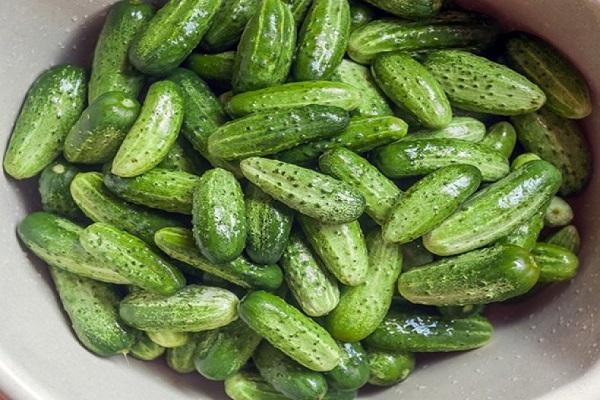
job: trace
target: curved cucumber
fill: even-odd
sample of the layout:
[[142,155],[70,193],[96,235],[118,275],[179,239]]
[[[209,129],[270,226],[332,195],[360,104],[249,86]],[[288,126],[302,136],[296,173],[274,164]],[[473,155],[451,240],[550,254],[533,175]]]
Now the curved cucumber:
[[186,67],[195,72],[198,76],[204,80],[223,82],[230,82],[233,74],[235,58],[235,51],[227,51],[222,53],[212,54],[191,54],[186,63]]
[[539,280],[540,283],[547,283],[564,281],[572,279],[576,274],[579,267],[579,260],[575,254],[563,247],[548,243],[537,243],[534,247],[531,253],[535,262],[539,267],[540,271]]
[[137,339],[135,343],[130,349],[129,355],[130,353],[134,358],[145,361],[150,361],[158,358],[164,354],[166,349],[163,347],[155,343],[150,339],[146,333],[141,332]]
[[544,217],[545,211],[543,206],[542,209],[535,214],[528,220],[519,225],[505,237],[500,239],[498,243],[507,244],[518,246],[530,251],[535,245],[538,239],[538,237],[544,226]]
[[403,138],[404,141],[419,139],[458,139],[473,142],[481,142],[486,132],[485,124],[471,117],[454,117],[445,127],[438,129],[430,129],[420,130],[412,133]]
[[490,127],[488,133],[484,136],[480,142],[480,144],[487,146],[497,151],[508,158],[512,153],[515,147],[516,141],[516,132],[513,126],[509,122],[503,121],[497,123]]
[[439,11],[443,4],[443,0],[368,0],[369,3],[378,8],[398,17],[406,19],[416,19],[416,20],[429,18],[436,15]]
[[345,343],[339,342],[341,358],[340,363],[336,368],[325,374],[330,388],[332,388],[337,391],[352,391],[357,390],[366,384],[369,378],[369,366],[367,354],[359,342],[353,343]]
[[225,380],[225,393],[233,400],[287,400],[288,398],[275,389],[268,383],[257,373],[245,371],[231,376]]
[[573,209],[571,207],[565,200],[555,195],[551,200],[549,205],[545,212],[544,219],[544,225],[548,227],[559,227],[567,225],[571,223],[573,219],[574,215]]
[[146,333],[151,340],[155,343],[163,347],[168,348],[172,348],[179,347],[184,345],[190,341],[190,335],[186,332],[179,332],[167,330],[162,330],[160,331],[150,331]]
[[577,229],[574,225],[568,225],[551,235],[546,241],[547,243],[559,246],[564,248],[570,251],[575,254],[579,252],[581,241],[579,233]]
[[46,166],[40,175],[38,189],[41,197],[42,209],[45,211],[50,212],[76,220],[80,220],[85,218],[75,203],[69,191],[70,185],[75,176],[79,173],[79,169],[73,165],[61,160],[57,160]]
[[247,23],[254,14],[260,5],[260,0],[223,0],[223,1],[211,22],[210,27],[202,39],[201,47],[211,52],[216,52],[230,49],[237,44]]
[[413,354],[409,353],[378,350],[368,350],[368,356],[370,375],[368,382],[373,385],[378,386],[390,386],[398,383],[404,380],[411,374],[415,367],[415,358]]

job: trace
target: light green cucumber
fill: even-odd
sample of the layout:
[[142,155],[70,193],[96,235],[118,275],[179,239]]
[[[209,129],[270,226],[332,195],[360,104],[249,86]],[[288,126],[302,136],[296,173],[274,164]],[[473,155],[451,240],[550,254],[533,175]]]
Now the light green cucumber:
[[497,151],[508,158],[512,153],[515,147],[516,141],[516,132],[512,124],[506,121],[501,121],[491,126],[486,134],[479,143],[486,146],[487,146]]
[[544,225],[548,227],[560,227],[565,226],[571,223],[573,219],[574,215],[573,209],[571,207],[565,200],[555,195],[551,200],[545,213],[544,218]]
[[539,266],[540,272],[539,279],[539,283],[548,283],[564,281],[572,279],[576,274],[579,267],[579,260],[575,254],[563,247],[553,244],[540,242],[536,244],[531,253],[535,263]]
[[190,341],[190,335],[186,332],[179,332],[167,330],[161,330],[159,331],[150,331],[146,332],[147,336],[155,343],[165,348],[173,348],[183,346]]
[[398,17],[405,19],[411,19],[415,20],[426,19],[435,16],[440,10],[444,2],[443,0],[368,0],[369,3],[378,8]]
[[527,250],[531,250],[535,245],[538,240],[539,235],[544,226],[544,220],[545,210],[544,207],[526,221],[519,225],[506,236],[500,239],[498,243],[514,245],[521,247]]
[[198,343],[196,336],[198,334],[192,334],[189,340],[185,344],[176,347],[168,348],[166,352],[166,361],[168,366],[175,371],[179,373],[189,373],[195,371],[194,360],[194,356]]
[[349,0],[350,10],[350,14],[351,22],[350,31],[353,31],[359,27],[364,25],[374,19],[376,11],[369,5],[358,0]]
[[581,242],[580,236],[577,228],[573,225],[569,225],[562,228],[553,234],[548,238],[546,240],[547,243],[559,246],[564,248],[570,251],[575,254],[579,253]]
[[369,366],[367,354],[359,342],[351,343],[337,342],[340,348],[341,360],[339,365],[331,371],[325,374],[329,388],[338,391],[352,391],[357,390],[366,384],[369,378]]
[[158,358],[164,354],[166,349],[163,347],[155,343],[150,339],[146,333],[141,332],[133,346],[131,347],[129,352],[134,358],[145,361],[150,361]]
[[260,4],[260,0],[223,0],[221,5],[211,22],[210,27],[202,39],[201,47],[212,53],[230,49],[237,44],[247,23],[255,13]]
[[541,160],[541,158],[537,155],[533,153],[523,153],[515,157],[511,163],[511,170],[515,170],[521,167],[530,161]]
[[85,217],[75,203],[69,191],[70,185],[76,174],[80,172],[76,166],[59,159],[45,167],[40,176],[38,184],[38,191],[39,191],[43,210],[63,216],[73,220],[81,220]]
[[287,400],[288,398],[275,389],[261,377],[258,373],[248,371],[244,371],[233,375],[225,380],[225,393],[233,400]]
[[410,353],[379,350],[368,350],[368,356],[370,375],[368,382],[372,385],[379,386],[389,386],[394,385],[406,379],[412,373],[415,368],[415,359],[414,355]]
[[212,54],[192,54],[188,59],[185,66],[197,74],[201,79],[210,81],[225,82],[230,82],[233,75],[234,64],[235,60],[235,51],[227,51],[222,53]]
[[485,125],[480,121],[470,117],[454,117],[449,124],[442,128],[438,129],[424,129],[413,132],[402,139],[405,141],[417,139],[428,139],[437,138],[458,139],[473,142],[481,142],[486,132]]

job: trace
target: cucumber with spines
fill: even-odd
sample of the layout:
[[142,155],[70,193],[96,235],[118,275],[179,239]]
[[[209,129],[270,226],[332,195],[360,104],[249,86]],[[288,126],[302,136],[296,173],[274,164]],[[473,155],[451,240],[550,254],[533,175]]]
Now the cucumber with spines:
[[546,239],[546,242],[552,244],[565,248],[575,254],[579,252],[581,241],[579,233],[577,229],[574,225],[569,225],[562,228],[556,232]]
[[486,130],[485,125],[480,121],[470,117],[454,117],[445,127],[438,129],[423,129],[412,132],[403,139],[404,141],[413,140],[437,138],[458,139],[473,142],[480,142],[484,137]]

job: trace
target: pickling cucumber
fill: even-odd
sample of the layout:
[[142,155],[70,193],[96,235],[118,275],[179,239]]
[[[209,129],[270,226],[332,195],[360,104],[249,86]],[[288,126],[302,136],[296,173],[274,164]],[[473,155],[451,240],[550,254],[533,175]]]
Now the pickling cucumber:
[[544,225],[548,227],[559,227],[567,225],[571,223],[574,217],[574,212],[570,205],[563,199],[555,195],[551,200],[545,212],[544,219]]
[[486,132],[486,128],[484,124],[478,120],[470,117],[454,117],[445,127],[438,129],[423,129],[412,132],[402,140],[407,141],[417,139],[440,139],[444,138],[449,139],[458,139],[473,142],[481,142]]
[[530,161],[541,160],[541,158],[537,155],[536,154],[527,152],[528,153],[522,153],[515,157],[511,163],[511,170],[515,170],[521,167]]
[[246,25],[250,18],[254,15],[260,4],[260,0],[223,0],[212,21],[208,30],[202,39],[201,47],[212,53],[229,49],[235,46],[239,40]]
[[134,358],[145,361],[150,361],[158,358],[164,354],[166,349],[163,347],[155,343],[150,339],[146,333],[140,332],[136,341],[134,345],[130,349],[129,354],[133,356]]
[[184,345],[190,341],[190,335],[186,332],[180,332],[168,330],[161,330],[159,331],[150,331],[146,332],[147,336],[155,343],[163,347],[168,348],[172,348],[179,347]]
[[497,151],[508,158],[513,152],[516,142],[516,132],[512,124],[506,121],[502,121],[495,124],[490,127],[486,135],[481,140],[480,144],[487,146]]
[[70,185],[75,176],[79,173],[79,168],[60,159],[53,162],[43,169],[39,179],[38,190],[39,191],[43,210],[50,212],[75,220],[81,220],[85,217],[75,203],[69,191]]
[[261,377],[258,373],[247,371],[243,371],[231,376],[225,380],[225,393],[233,400],[286,400],[288,398],[275,389]]
[[154,168],[159,168],[170,171],[174,171],[185,172],[190,174],[199,175],[206,170],[209,164],[192,146],[190,142],[182,136],[180,136],[170,149],[164,159]]
[[198,76],[204,80],[223,82],[230,82],[232,77],[235,59],[235,51],[227,51],[222,53],[212,54],[191,54],[186,63],[186,67],[195,72]]
[[168,366],[177,372],[182,373],[189,373],[195,371],[194,360],[194,356],[198,341],[196,335],[191,335],[191,338],[183,345],[167,349],[165,358]]
[[538,239],[538,237],[544,226],[544,219],[545,211],[543,206],[542,209],[535,214],[528,220],[519,225],[505,237],[500,239],[498,243],[505,244],[509,244],[521,247],[527,250],[531,250],[535,245]]
[[357,390],[366,384],[369,378],[369,365],[366,351],[359,342],[354,343],[338,342],[340,349],[341,359],[339,365],[331,371],[325,374],[329,388],[339,391],[352,391]]
[[390,386],[405,380],[411,374],[415,367],[415,359],[414,355],[410,353],[379,350],[370,350],[368,352],[368,356],[370,375],[368,382],[373,385],[378,386]]
[[369,5],[358,0],[349,0],[350,10],[350,15],[351,23],[350,30],[351,32],[357,28],[364,25],[373,19],[375,16],[376,11],[371,7]]
[[553,234],[548,238],[546,240],[547,243],[559,246],[564,248],[570,251],[575,254],[579,252],[581,241],[579,233],[577,229],[574,225],[569,225],[562,228]]
[[435,16],[441,8],[443,4],[443,0],[368,0],[368,2],[378,8],[403,19],[426,19]]
[[547,283],[564,281],[572,279],[576,274],[579,267],[579,261],[576,255],[566,248],[549,243],[540,242],[536,244],[531,252],[531,254],[535,262],[539,267],[540,271],[539,279],[539,283]]

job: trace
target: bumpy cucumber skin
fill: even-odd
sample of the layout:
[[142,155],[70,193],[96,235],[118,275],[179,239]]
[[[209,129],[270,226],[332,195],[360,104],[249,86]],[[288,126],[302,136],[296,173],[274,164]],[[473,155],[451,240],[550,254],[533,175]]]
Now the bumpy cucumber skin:
[[329,387],[337,391],[352,391],[357,390],[366,384],[369,378],[369,367],[367,354],[359,342],[353,343],[345,343],[339,342],[341,358],[340,364],[334,369],[326,374],[327,381]]
[[572,279],[577,273],[579,266],[579,260],[575,254],[563,247],[548,243],[539,242],[535,245],[531,253],[534,260],[540,269],[539,283],[547,283],[564,281]]
[[215,329],[226,325],[237,319],[236,308],[239,302],[237,297],[232,293],[224,289],[195,285],[188,285],[173,295],[168,297],[147,292],[137,292],[129,294],[120,304],[119,312],[121,316],[129,325],[145,331],[169,330],[177,332],[196,332]]
[[303,81],[328,79],[340,63],[346,50],[350,33],[350,7],[347,0],[314,0],[298,34],[298,46],[293,67],[293,74],[296,80]]
[[150,339],[146,333],[141,332],[138,336],[137,340],[130,349],[129,354],[133,356],[134,358],[145,361],[150,361],[158,358],[164,354],[166,349],[163,347],[155,343]]
[[391,310],[377,329],[366,341],[367,345],[384,350],[411,352],[441,352],[460,351],[474,349],[485,345],[491,338],[493,327],[485,318],[478,316],[461,319],[446,319],[440,316],[431,315],[414,312]]
[[415,359],[414,355],[410,353],[386,351],[382,350],[368,350],[368,357],[370,372],[369,383],[376,386],[390,386],[398,383],[406,379],[412,372],[415,368]]
[[287,397],[294,400],[310,400],[323,398],[327,391],[327,383],[322,373],[309,370],[288,357],[282,352],[267,342],[262,342],[253,357],[253,360],[262,377],[276,389]]
[[506,121],[502,121],[495,124],[490,127],[487,134],[481,140],[480,144],[487,146],[497,151],[508,158],[512,153],[516,144],[516,132],[512,124]]
[[81,342],[87,349],[100,356],[104,357],[119,354],[126,354],[134,344],[136,337],[135,332],[122,323],[117,312],[117,308],[120,300],[110,285],[76,275],[58,268],[50,267],[50,272],[63,306],[69,317],[74,331]]
[[3,162],[6,173],[16,179],[25,179],[35,176],[54,160],[62,150],[65,139],[71,127],[78,119],[85,106],[87,91],[87,79],[85,71],[81,67],[66,64],[53,67],[45,71],[37,78],[28,91],[10,138]]
[[559,192],[564,196],[575,193],[583,189],[589,180],[591,173],[591,156],[589,146],[577,124],[573,121],[559,117],[547,109],[544,108],[534,113],[513,117],[512,121],[517,131],[518,140],[526,150],[536,154],[561,170],[563,177],[563,183]]
[[70,191],[73,199],[86,216],[96,222],[104,222],[113,225],[141,238],[148,243],[153,243],[155,232],[162,228],[169,227],[181,226],[180,222],[175,219],[132,205],[116,197],[104,186],[102,174],[96,172],[78,173],[70,184]]
[[235,46],[240,38],[247,23],[258,8],[260,4],[259,0],[224,0],[211,22],[210,27],[202,39],[201,47],[212,53],[229,49]]
[[236,55],[232,79],[233,91],[237,93],[259,89],[285,82],[290,70],[296,41],[296,29],[293,15],[289,7],[282,0],[263,0],[255,14],[247,23],[239,42]]
[[182,63],[198,44],[209,27],[212,19],[221,5],[221,0],[171,0],[161,8],[142,31],[134,38],[129,49],[129,60],[141,72],[151,75],[165,75]]
[[185,344],[175,347],[167,349],[165,358],[168,366],[175,371],[179,373],[189,373],[195,371],[194,360],[194,354],[198,343],[195,337],[193,335]]
[[508,244],[521,247],[527,250],[531,250],[535,245],[538,239],[538,237],[544,226],[544,217],[545,211],[543,206],[542,209],[539,211],[528,220],[519,225],[505,237],[500,239],[497,243],[504,244]]
[[454,117],[449,124],[442,128],[438,129],[427,129],[419,130],[408,135],[403,140],[407,141],[417,139],[445,138],[450,139],[458,139],[473,142],[479,142],[483,139],[486,132],[486,127],[482,122],[470,117]]
[[231,376],[225,380],[225,392],[232,400],[288,400],[288,398],[275,389],[269,384],[257,373],[247,371],[243,371]]
[[570,251],[575,254],[579,252],[581,241],[580,236],[577,229],[574,225],[568,225],[550,236],[546,241],[547,243],[559,246],[564,248]]
[[241,319],[245,321],[251,328],[274,346],[302,365],[314,371],[330,371],[338,365],[340,360],[339,347],[325,329],[277,296],[263,291],[256,291],[248,294],[240,303],[238,310]]
[[222,53],[212,54],[191,54],[185,65],[191,70],[204,80],[224,82],[229,82],[232,78],[235,59],[235,51],[227,51]]
[[150,331],[146,333],[151,340],[155,343],[166,348],[172,348],[179,347],[184,345],[190,341],[190,335],[186,332],[179,332],[167,330],[163,330],[159,331]]
[[396,283],[402,267],[402,253],[399,245],[384,242],[380,232],[374,231],[367,238],[369,253],[369,268],[366,282],[360,285],[346,289],[342,294],[338,306],[327,316],[325,325],[334,338],[341,341],[356,342],[364,339],[372,333],[382,321],[390,306],[395,290]]
[[406,19],[416,19],[416,20],[429,18],[435,16],[439,11],[443,4],[443,0],[368,0],[369,3],[380,9],[388,12],[398,17]]
[[[440,169],[428,175],[416,183],[400,197],[382,228],[384,240],[401,244],[415,240],[433,229],[448,217],[470,196],[478,189],[482,179],[481,174],[477,168],[469,165],[452,165]],[[433,208],[423,207],[424,204],[436,204]]]
[[465,110],[508,116],[524,114],[535,111],[542,107],[547,99],[544,92],[536,85],[523,76],[507,67],[471,53],[455,50],[443,50],[434,52],[427,56],[424,65],[441,84],[453,105]]
[[46,166],[40,175],[38,189],[41,197],[42,209],[45,211],[54,213],[75,220],[79,220],[83,219],[83,215],[75,203],[69,191],[70,183],[79,171],[77,167],[64,161],[59,159]]
[[572,119],[580,119],[589,115],[592,110],[590,91],[586,80],[576,68],[554,48],[549,44],[541,39],[527,33],[517,33],[506,44],[508,60],[512,66],[542,88],[547,97],[547,107],[561,117]]
[[413,140],[401,141],[376,149],[373,158],[374,164],[387,176],[391,178],[398,178],[412,176],[425,175],[443,167],[455,164],[465,164],[477,167],[481,172],[484,181],[495,181],[505,176],[510,171],[507,159],[497,152],[479,144],[457,139],[417,139]]
[[452,121],[452,110],[447,97],[440,83],[419,63],[407,54],[403,53],[389,53],[380,55],[372,63],[371,71],[376,81],[385,94],[399,107],[411,114],[425,127],[437,129],[447,126]]
[[570,205],[563,199],[555,195],[551,200],[545,213],[544,218],[544,225],[547,227],[559,227],[567,225],[571,223],[574,217],[574,212]]
[[366,202],[366,213],[376,222],[381,225],[387,220],[390,212],[402,194],[401,190],[390,180],[387,178],[365,159],[345,148],[339,147],[327,152],[320,158],[319,163],[320,170],[325,173],[350,184],[358,191],[362,194]]

